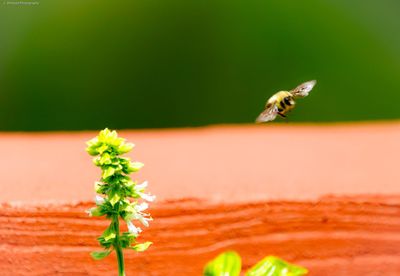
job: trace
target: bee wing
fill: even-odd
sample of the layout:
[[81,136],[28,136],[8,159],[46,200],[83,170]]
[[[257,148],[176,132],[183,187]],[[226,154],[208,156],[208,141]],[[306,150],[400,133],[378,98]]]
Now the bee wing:
[[306,82],[298,86],[294,89],[290,91],[289,92],[295,97],[306,97],[316,84],[316,80],[313,80]]
[[273,121],[276,117],[278,113],[278,107],[275,105],[277,104],[269,104],[271,105],[267,105],[264,111],[257,117],[256,122],[257,123],[262,123],[264,122]]

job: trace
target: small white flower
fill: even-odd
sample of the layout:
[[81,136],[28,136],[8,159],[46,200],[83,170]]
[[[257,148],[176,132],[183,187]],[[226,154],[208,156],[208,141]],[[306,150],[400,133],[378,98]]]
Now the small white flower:
[[138,218],[139,220],[144,226],[149,227],[149,225],[148,221],[149,221],[153,220],[151,218],[147,218],[143,216],[139,216]]
[[136,191],[143,190],[148,186],[148,181],[144,181],[143,183],[139,184],[136,185],[135,188]]
[[98,195],[96,195],[95,199],[95,203],[98,205],[100,205],[104,203],[105,201],[106,200],[102,197]]
[[155,196],[153,195],[144,193],[145,188],[148,186],[148,181],[144,181],[144,182],[135,186],[135,193],[138,195],[143,199],[147,201],[151,202],[155,200]]
[[141,212],[147,209],[148,209],[148,207],[149,205],[145,202],[142,203],[135,206],[135,210],[138,212]]
[[140,221],[144,226],[148,227],[149,225],[148,221],[152,221],[153,219],[149,216],[151,215],[147,214],[144,213],[139,212],[135,214],[133,218]]
[[142,232],[141,228],[135,226],[132,222],[128,220],[129,221],[126,221],[128,228],[129,232],[134,235],[136,236],[141,232]]
[[140,192],[137,192],[138,195],[143,199],[149,202],[153,202],[155,200],[156,196],[154,195],[144,193]]

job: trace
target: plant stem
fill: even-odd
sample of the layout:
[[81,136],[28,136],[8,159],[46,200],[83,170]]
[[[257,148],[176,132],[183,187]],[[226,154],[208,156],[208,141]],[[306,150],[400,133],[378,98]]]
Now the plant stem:
[[117,212],[117,215],[113,217],[113,218],[115,225],[116,236],[115,241],[114,247],[116,251],[118,264],[118,275],[121,276],[125,276],[124,265],[124,258],[122,249],[120,243],[119,238],[120,234],[119,223],[119,212]]

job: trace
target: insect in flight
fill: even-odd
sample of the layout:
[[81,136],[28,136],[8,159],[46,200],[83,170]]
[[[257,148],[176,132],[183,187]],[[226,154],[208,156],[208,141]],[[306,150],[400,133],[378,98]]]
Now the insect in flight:
[[306,97],[315,85],[317,81],[312,80],[307,82],[306,82],[289,91],[282,91],[278,92],[268,99],[266,103],[264,111],[256,118],[256,123],[261,123],[271,121],[273,121],[276,117],[278,115],[285,118],[287,113],[294,108],[295,104],[295,98],[301,98]]

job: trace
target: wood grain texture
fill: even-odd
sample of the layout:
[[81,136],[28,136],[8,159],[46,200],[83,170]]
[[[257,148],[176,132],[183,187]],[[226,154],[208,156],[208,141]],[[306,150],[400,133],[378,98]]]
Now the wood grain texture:
[[[317,201],[303,202],[275,201],[246,204],[218,204],[192,199],[159,203],[154,205],[151,211],[155,219],[149,228],[145,230],[140,241],[151,240],[155,244],[145,253],[126,252],[127,275],[201,275],[202,269],[205,263],[222,251],[230,249],[238,251],[242,255],[244,268],[248,268],[266,255],[276,255],[308,268],[311,275],[400,275],[400,197],[365,197],[325,197]],[[90,207],[93,203],[81,203],[73,205],[50,205],[34,206],[2,204],[0,219],[0,271],[5,275],[115,275],[116,266],[114,253],[104,261],[92,261],[88,252],[98,249],[95,238],[105,229],[107,222],[101,219],[87,217],[84,210]]]

